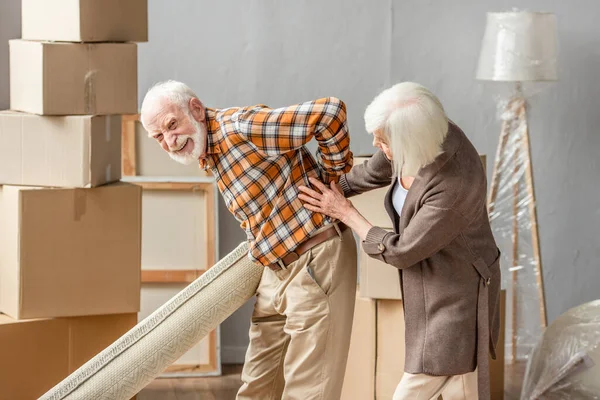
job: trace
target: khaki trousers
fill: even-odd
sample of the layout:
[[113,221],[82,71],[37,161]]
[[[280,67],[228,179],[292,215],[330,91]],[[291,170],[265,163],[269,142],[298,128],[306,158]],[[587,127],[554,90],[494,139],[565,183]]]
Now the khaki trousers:
[[394,393],[393,400],[436,400],[441,395],[443,400],[478,400],[477,370],[474,371],[466,374],[453,376],[433,376],[422,374],[411,374],[405,372]]
[[352,326],[357,276],[357,258],[355,241],[351,229],[346,229],[342,234],[314,247],[284,269],[276,272],[265,268],[258,290],[249,334],[250,342],[242,374],[243,384],[237,395],[237,400],[274,400],[278,399],[293,400],[339,400],[343,382]]

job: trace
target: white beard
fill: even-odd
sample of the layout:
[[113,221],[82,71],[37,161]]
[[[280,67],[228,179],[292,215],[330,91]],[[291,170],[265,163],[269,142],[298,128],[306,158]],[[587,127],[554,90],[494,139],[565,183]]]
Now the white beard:
[[190,138],[193,142],[193,148],[190,154],[175,153],[169,152],[169,156],[174,160],[185,165],[189,165],[199,160],[200,156],[202,156],[205,150],[206,144],[207,130],[205,125],[197,122],[194,118],[190,116],[190,120],[196,129],[195,133],[191,135],[178,135],[177,145],[183,143]]

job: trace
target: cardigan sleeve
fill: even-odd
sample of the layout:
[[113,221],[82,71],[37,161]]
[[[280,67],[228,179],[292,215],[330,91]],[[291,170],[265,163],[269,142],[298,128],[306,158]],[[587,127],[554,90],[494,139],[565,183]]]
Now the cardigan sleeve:
[[445,247],[459,235],[485,209],[484,205],[485,197],[481,195],[480,191],[485,189],[467,183],[465,179],[447,179],[440,177],[438,182],[434,183],[423,197],[422,203],[401,234],[390,232],[378,227],[371,228],[362,244],[363,248],[368,255],[400,269],[405,269],[431,256]]
[[339,182],[346,197],[350,197],[375,189],[387,186],[390,184],[393,175],[391,163],[380,149],[375,155],[361,164],[354,166],[351,171],[341,177]]

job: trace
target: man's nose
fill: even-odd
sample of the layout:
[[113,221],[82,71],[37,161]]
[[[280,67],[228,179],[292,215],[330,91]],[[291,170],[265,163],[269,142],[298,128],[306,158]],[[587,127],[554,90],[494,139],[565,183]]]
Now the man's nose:
[[167,145],[169,148],[173,148],[176,147],[177,138],[176,135],[165,135],[165,141]]

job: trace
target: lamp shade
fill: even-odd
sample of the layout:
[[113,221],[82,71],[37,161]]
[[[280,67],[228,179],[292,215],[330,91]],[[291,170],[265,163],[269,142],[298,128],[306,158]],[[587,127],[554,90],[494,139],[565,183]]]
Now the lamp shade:
[[482,80],[519,82],[524,81],[549,81],[557,79],[557,49],[556,18],[553,13],[527,12],[514,12],[487,13],[486,27],[481,49],[477,72],[477,79]]

